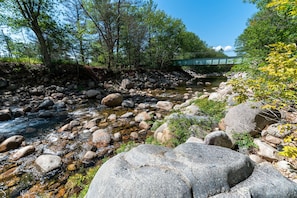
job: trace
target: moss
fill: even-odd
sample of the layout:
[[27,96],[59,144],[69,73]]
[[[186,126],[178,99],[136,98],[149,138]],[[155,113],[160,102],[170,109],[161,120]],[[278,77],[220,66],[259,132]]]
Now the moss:
[[69,177],[65,185],[65,188],[68,189],[67,194],[66,192],[67,197],[76,198],[84,198],[88,190],[90,184],[95,175],[98,170],[100,166],[96,166],[98,167],[93,167],[88,169],[85,173],[77,173]]

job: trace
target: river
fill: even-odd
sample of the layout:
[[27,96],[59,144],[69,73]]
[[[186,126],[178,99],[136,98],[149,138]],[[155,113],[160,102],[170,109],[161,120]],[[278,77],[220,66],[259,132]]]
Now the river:
[[[35,152],[18,160],[10,160],[11,156],[17,151],[14,150],[9,151],[0,154],[0,195],[11,197],[17,197],[21,195],[30,195],[34,194],[58,197],[59,192],[65,189],[64,185],[68,177],[78,172],[82,172],[86,168],[98,164],[101,159],[107,156],[113,155],[115,149],[118,148],[122,141],[130,141],[132,132],[137,132],[140,136],[134,140],[140,143],[143,142],[149,133],[139,128],[139,125],[133,120],[134,116],[142,112],[148,112],[154,115],[165,113],[163,112],[156,112],[153,105],[158,101],[170,101],[175,104],[179,104],[199,93],[210,92],[227,78],[219,77],[211,78],[197,79],[189,83],[184,82],[181,86],[168,89],[144,89],[131,96],[130,92],[123,93],[124,99],[131,100],[135,103],[135,107],[127,108],[120,107],[110,108],[103,107],[97,99],[88,99],[78,96],[72,98],[79,98],[80,103],[75,105],[75,108],[61,109],[53,111],[54,116],[48,117],[40,117],[40,113],[30,113],[11,120],[0,122],[0,134],[6,137],[14,135],[20,135],[24,136],[25,140],[22,144],[23,146],[30,145],[35,147]],[[111,129],[113,134],[121,133],[120,141],[114,139],[105,147],[96,147],[90,144],[92,137],[92,127],[85,127],[90,124],[94,120],[99,129]],[[59,169],[45,173],[40,173],[34,163],[36,157],[43,154],[48,154],[60,156],[62,160],[62,164]],[[86,160],[85,155],[87,151],[95,151],[96,157],[90,160]],[[115,115],[116,119],[112,120],[110,115]],[[127,118],[122,116],[127,114]],[[60,130],[65,126],[65,130]],[[140,108],[142,103],[144,107]]]

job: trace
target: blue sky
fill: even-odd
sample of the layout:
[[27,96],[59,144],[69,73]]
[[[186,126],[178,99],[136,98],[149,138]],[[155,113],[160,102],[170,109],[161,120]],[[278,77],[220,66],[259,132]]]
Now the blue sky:
[[158,6],[157,8],[164,11],[170,16],[174,18],[181,19],[186,26],[188,31],[192,32],[199,36],[200,39],[206,42],[208,46],[220,48],[221,47],[225,50],[225,54],[232,56],[236,55],[234,51],[234,46],[236,38],[243,32],[246,27],[247,21],[258,11],[255,5],[243,2],[243,0],[172,0],[154,0]]

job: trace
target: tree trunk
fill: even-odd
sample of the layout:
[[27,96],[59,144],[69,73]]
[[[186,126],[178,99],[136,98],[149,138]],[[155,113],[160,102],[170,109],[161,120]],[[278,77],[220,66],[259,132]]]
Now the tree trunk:
[[45,66],[49,67],[50,71],[51,70],[55,69],[53,67],[51,58],[47,43],[37,22],[32,22],[32,29],[34,32],[35,33],[40,45],[41,55],[42,53],[43,62],[45,65]]

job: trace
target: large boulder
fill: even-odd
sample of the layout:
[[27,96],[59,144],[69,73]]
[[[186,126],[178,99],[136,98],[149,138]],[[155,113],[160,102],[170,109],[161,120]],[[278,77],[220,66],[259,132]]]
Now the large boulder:
[[110,159],[99,169],[90,185],[86,198],[107,197],[120,197],[124,198],[133,197],[153,198],[166,197],[193,197],[195,198],[217,196],[221,195],[227,197],[234,194],[238,195],[244,191],[244,195],[236,197],[282,197],[285,195],[292,198],[297,196],[297,184],[285,178],[269,165],[255,165],[248,157],[244,155],[226,148],[195,143],[185,143],[177,147],[173,150],[165,147],[152,145],[141,145],[125,153],[122,153]]
[[224,119],[224,122],[226,127],[226,131],[229,136],[232,137],[234,133],[248,133],[252,135],[256,135],[257,134],[267,126],[273,123],[277,122],[278,119],[279,121],[280,115],[278,112],[274,112],[265,110],[262,109],[262,104],[259,102],[246,102],[230,108],[226,115]]
[[119,93],[112,93],[114,94],[110,94],[103,98],[101,102],[101,104],[105,105],[109,107],[111,107],[120,106],[123,101],[123,96]]

